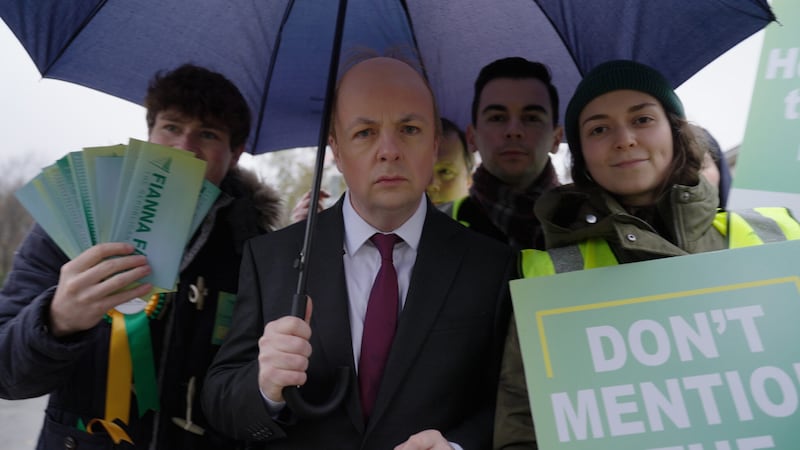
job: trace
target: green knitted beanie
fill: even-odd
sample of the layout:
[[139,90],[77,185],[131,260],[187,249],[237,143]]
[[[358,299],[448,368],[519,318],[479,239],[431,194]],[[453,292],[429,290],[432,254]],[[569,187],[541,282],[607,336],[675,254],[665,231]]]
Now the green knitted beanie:
[[597,97],[615,90],[634,90],[643,92],[656,98],[667,112],[671,112],[685,118],[682,102],[675,93],[667,79],[663,75],[653,68],[643,64],[628,60],[616,60],[603,63],[597,66],[588,73],[578,85],[567,107],[565,115],[565,128],[568,145],[572,149],[580,149],[579,132],[579,115],[587,104]]

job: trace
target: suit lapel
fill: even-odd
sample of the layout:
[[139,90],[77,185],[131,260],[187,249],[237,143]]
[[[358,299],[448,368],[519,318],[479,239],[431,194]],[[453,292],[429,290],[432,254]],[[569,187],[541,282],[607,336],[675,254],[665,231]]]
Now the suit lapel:
[[455,277],[463,257],[464,249],[453,242],[453,237],[463,231],[452,219],[440,213],[429,203],[427,213],[404,307],[399,318],[398,326],[373,412],[373,418],[370,422],[374,424],[387,407],[389,402],[401,385],[408,369],[412,366],[437,318],[447,296],[449,288],[455,281]]
[[333,371],[342,366],[349,367],[351,372],[349,391],[345,399],[345,407],[351,419],[360,431],[364,427],[358,395],[358,385],[355,375],[349,317],[349,305],[343,263],[343,249],[344,229],[342,211],[342,199],[335,206],[321,213],[318,218],[310,261],[310,275],[308,279],[308,290],[313,302],[311,324],[317,339],[311,338],[315,344],[314,353],[322,356]]

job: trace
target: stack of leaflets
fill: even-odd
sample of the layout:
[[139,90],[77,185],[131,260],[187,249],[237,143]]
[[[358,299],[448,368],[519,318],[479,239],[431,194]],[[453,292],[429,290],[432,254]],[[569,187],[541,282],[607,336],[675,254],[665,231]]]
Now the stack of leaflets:
[[179,268],[185,245],[200,224],[219,194],[219,188],[204,179],[206,163],[190,152],[130,138],[128,146],[92,147],[70,153],[44,169],[16,193],[17,198],[71,260],[93,245],[106,242],[126,242],[134,245],[136,252],[146,256],[152,269],[151,274],[139,281],[154,284],[153,293],[173,291],[177,283]]

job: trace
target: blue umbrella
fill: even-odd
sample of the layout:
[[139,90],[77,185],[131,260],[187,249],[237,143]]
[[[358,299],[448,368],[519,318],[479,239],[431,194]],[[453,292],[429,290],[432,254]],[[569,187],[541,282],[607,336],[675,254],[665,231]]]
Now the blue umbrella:
[[[6,0],[0,4],[0,16],[23,44],[43,76],[78,83],[140,104],[151,75],[189,61],[221,72],[239,86],[258,120],[247,150],[254,154],[295,147],[315,145],[320,130],[327,75],[334,36],[338,2],[329,0],[71,0]],[[634,59],[659,69],[676,87],[728,49],[775,19],[766,0],[685,0],[653,1],[631,0],[350,0],[343,31],[342,56],[361,45],[381,51],[392,47],[416,53],[429,78],[442,114],[464,127],[468,121],[473,82],[481,66],[498,58],[515,55],[542,62],[550,67],[562,98],[568,99],[581,76],[600,62],[612,59]]]
[[[317,144],[317,162],[310,205],[317,204],[332,93],[342,51],[368,48],[380,51],[397,50],[418,61],[428,77],[441,112],[464,127],[469,121],[472,84],[481,66],[501,57],[520,56],[549,65],[561,97],[568,98],[582,75],[601,62],[613,59],[634,59],[659,69],[676,87],[701,68],[740,41],[775,20],[766,0],[682,0],[660,1],[624,0],[469,0],[438,1],[410,0],[352,0],[349,9],[346,1],[306,0],[77,0],[66,2],[58,0],[8,1],[0,4],[0,15],[22,43],[43,76],[73,82],[141,104],[151,74],[190,62],[224,73],[240,88],[258,120],[247,150],[255,154],[293,147]],[[315,417],[333,411],[344,397],[348,385],[349,369],[340,367],[338,383],[326,405],[306,405],[297,389],[286,389],[285,396],[293,412]],[[305,311],[305,263],[310,253],[317,209],[310,208],[303,250],[298,258],[299,280],[291,314],[303,318]]]

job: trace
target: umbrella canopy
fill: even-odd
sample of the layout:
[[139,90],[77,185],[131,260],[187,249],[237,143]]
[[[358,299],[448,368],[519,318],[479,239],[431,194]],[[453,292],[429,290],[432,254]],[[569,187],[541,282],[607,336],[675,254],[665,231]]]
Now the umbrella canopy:
[[[188,61],[223,73],[241,89],[257,120],[247,148],[252,154],[318,144],[338,2],[313,0],[132,0],[18,1],[1,2],[0,15],[24,46],[44,77],[77,83],[141,104],[149,80],[156,71],[172,69]],[[676,87],[709,62],[774,19],[766,0],[684,0],[658,1],[624,0],[461,0],[453,1],[395,0],[350,0],[344,24],[342,60],[354,49],[394,50],[418,58],[430,81],[443,116],[464,127],[469,121],[472,85],[481,66],[505,56],[520,56],[549,65],[563,102],[570,97],[581,76],[600,62],[620,58],[633,59],[660,69]]]

